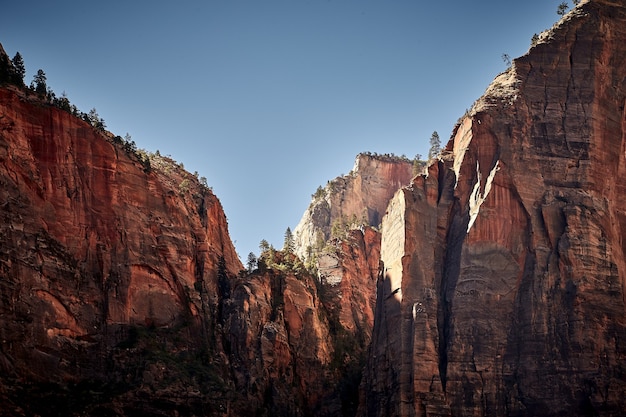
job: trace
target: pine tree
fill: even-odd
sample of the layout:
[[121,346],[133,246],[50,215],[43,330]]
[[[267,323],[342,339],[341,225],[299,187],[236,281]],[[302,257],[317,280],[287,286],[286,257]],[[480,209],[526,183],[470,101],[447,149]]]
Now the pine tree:
[[435,157],[440,153],[441,149],[441,144],[440,139],[438,134],[435,130],[431,135],[430,142],[430,147],[428,155],[428,159],[430,160]]
[[262,239],[260,242],[259,247],[261,255],[269,251],[270,247],[270,246],[267,240],[266,239]]
[[16,51],[16,53],[12,61],[12,62],[17,74],[22,82],[22,84],[26,73],[24,62],[22,57],[20,53]]
[[257,258],[253,252],[251,252],[248,254],[247,261],[247,268],[249,272],[251,272],[256,268],[257,264]]
[[286,230],[285,232],[284,241],[283,251],[287,253],[293,253],[295,250],[295,244],[292,232],[289,226]]
[[35,87],[35,91],[42,96],[47,94],[47,87],[46,83],[47,79],[45,73],[42,69],[39,69],[33,79],[33,82]]

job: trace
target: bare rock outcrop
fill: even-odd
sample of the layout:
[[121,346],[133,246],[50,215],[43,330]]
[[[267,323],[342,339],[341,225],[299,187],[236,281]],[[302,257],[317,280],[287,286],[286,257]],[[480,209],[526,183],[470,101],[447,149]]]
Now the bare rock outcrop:
[[621,342],[626,336],[626,249],[623,242],[626,235],[626,199],[623,178],[626,165],[626,8],[623,2],[599,1],[584,2],[541,38],[539,43],[498,77],[457,128],[440,161],[395,196],[383,221],[381,254],[385,276],[379,281],[374,332],[364,386],[362,415],[435,416],[501,416],[620,415],[626,408],[626,350]]

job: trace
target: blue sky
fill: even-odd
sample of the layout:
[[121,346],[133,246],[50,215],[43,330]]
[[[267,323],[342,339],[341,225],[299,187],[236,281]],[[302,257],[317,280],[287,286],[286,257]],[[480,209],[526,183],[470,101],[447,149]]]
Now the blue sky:
[[363,151],[412,156],[428,153],[428,138],[435,129],[445,143],[455,123],[505,67],[501,54],[517,57],[527,52],[532,35],[550,27],[557,19],[556,10],[560,0],[498,1],[338,0],[281,0],[133,1],[19,1],[3,2],[0,14],[0,41],[11,58],[18,50],[25,60],[28,84],[39,67],[45,71],[49,86],[59,95],[64,91],[72,103],[85,112],[95,107],[111,132],[123,136],[128,132],[140,148],[172,156],[190,171],[205,176],[224,206],[232,238],[243,261],[250,251],[257,253],[261,238],[280,248],[286,227],[295,228],[317,186],[351,170],[356,154]]

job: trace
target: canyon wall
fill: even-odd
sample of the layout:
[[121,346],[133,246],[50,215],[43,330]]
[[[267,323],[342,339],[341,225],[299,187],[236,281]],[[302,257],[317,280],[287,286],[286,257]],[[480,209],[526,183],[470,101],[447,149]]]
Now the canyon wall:
[[333,255],[343,271],[340,285],[324,286],[292,255],[276,251],[271,262],[253,271],[244,271],[228,235],[227,222],[220,203],[207,187],[170,158],[145,152],[57,107],[22,86],[6,85],[0,88],[0,199],[3,222],[0,228],[0,415],[110,415],[129,416],[202,415],[211,416],[266,415],[320,416],[355,415],[362,369],[371,334],[381,234],[369,227],[348,231],[344,240],[334,242]]
[[389,201],[397,189],[409,184],[413,175],[413,162],[405,158],[383,155],[360,153],[356,158],[354,167],[348,175],[338,177],[331,181],[323,188],[318,189],[299,223],[294,230],[296,253],[303,259],[310,257],[312,252],[319,253],[325,243],[333,237],[333,230],[363,225],[379,227]]
[[[243,268],[228,235],[227,222],[220,203],[210,190],[168,158],[156,157],[149,168],[136,153],[125,151],[110,134],[94,129],[91,125],[67,112],[51,106],[28,90],[9,86],[0,89],[0,277],[0,383],[5,412],[13,415],[38,413],[42,410],[23,410],[29,395],[43,385],[62,387],[88,380],[121,382],[128,371],[116,366],[133,356],[122,359],[120,346],[139,327],[159,329],[187,328],[189,346],[183,349],[217,347],[218,342],[195,336],[214,328],[220,303],[220,281],[236,275]],[[32,401],[31,406],[53,409],[52,400],[45,406]],[[24,403],[10,407],[20,397]]]
[[319,189],[294,233],[297,255],[273,249],[261,255],[256,270],[244,271],[229,237],[227,222],[217,197],[179,164],[157,154],[149,157],[121,140],[56,107],[15,81],[7,56],[0,54],[0,142],[0,415],[236,416],[241,415],[340,416],[620,416],[626,408],[626,243],[626,108],[626,7],[618,1],[583,1],[494,82],[456,126],[450,143],[425,174],[413,178],[413,163],[401,158],[360,153],[352,172]]
[[496,416],[621,415],[626,408],[625,290],[626,282],[626,198],[624,182],[626,159],[626,8],[623,2],[592,1],[581,4],[539,40],[529,53],[513,61],[512,67],[498,77],[458,125],[439,161],[394,196],[383,223],[381,257],[384,264],[383,278],[379,281],[374,330],[365,377],[362,416]]

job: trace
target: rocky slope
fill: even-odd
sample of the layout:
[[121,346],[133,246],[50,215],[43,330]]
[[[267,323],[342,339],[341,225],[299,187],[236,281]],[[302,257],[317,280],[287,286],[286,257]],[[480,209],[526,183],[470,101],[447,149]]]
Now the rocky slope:
[[457,127],[442,159],[395,196],[383,221],[381,254],[385,277],[379,281],[374,332],[365,380],[361,414],[371,416],[456,416],[499,415],[503,416],[620,415],[626,410],[626,313],[625,304],[626,272],[626,197],[623,180],[626,167],[626,4],[601,0],[583,3],[546,34],[528,54],[514,61],[512,67],[498,78]]

